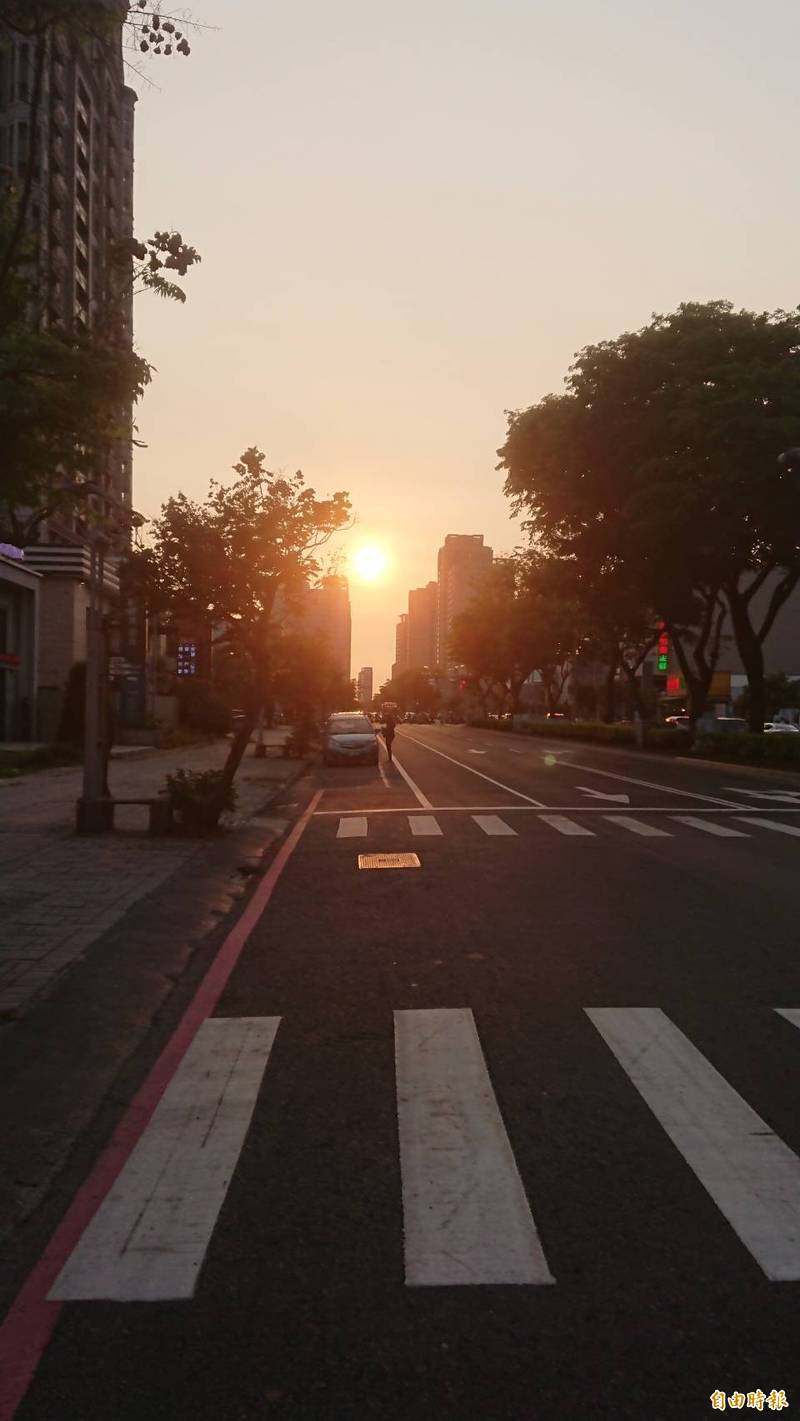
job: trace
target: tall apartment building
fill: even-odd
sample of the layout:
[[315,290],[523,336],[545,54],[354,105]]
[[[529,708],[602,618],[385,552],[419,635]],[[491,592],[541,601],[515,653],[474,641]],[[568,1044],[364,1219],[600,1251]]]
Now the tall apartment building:
[[358,704],[366,708],[371,706],[374,692],[373,687],[374,678],[372,666],[367,666],[360,669],[357,680],[357,698]]
[[[20,187],[31,164],[33,175],[28,225],[34,248],[33,267],[39,321],[44,328],[63,331],[103,329],[125,345],[132,343],[132,297],[126,268],[111,258],[117,244],[132,236],[133,141],[135,92],[125,85],[122,55],[122,21],[127,7],[118,0],[107,0],[109,12],[120,21],[107,36],[89,39],[64,30],[47,31],[39,106],[34,112],[37,52],[31,42],[13,37],[0,49],[0,183]],[[88,523],[77,513],[52,518],[40,529],[38,542],[26,550],[26,565],[43,574],[40,592],[39,685],[38,735],[47,739],[57,731],[61,700],[71,666],[85,657],[89,570]],[[124,524],[131,509],[132,469],[129,411],[121,412],[126,435],[112,449],[97,492],[89,499],[92,514],[107,515]],[[105,559],[103,594],[110,604],[119,590],[114,556]]]
[[432,580],[425,587],[410,590],[408,596],[408,662],[410,666],[432,669],[437,665],[436,631],[437,615],[438,584]]
[[298,631],[304,635],[314,639],[327,654],[336,670],[347,680],[351,680],[351,611],[347,578],[330,576],[324,579],[319,587],[309,588],[301,599],[298,615],[291,620]]
[[407,613],[401,613],[398,619],[395,636],[395,660],[392,667],[392,678],[409,668],[409,649],[408,626],[409,621]]
[[455,617],[466,609],[478,590],[483,579],[491,568],[493,559],[492,549],[484,544],[483,535],[468,535],[448,534],[438,554],[438,578],[436,640],[436,663],[443,671],[454,669],[455,664],[450,653],[449,642]]

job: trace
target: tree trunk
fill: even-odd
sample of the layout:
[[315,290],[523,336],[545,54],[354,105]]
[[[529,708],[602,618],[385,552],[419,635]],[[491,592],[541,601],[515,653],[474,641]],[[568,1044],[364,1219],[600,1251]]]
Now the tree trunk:
[[605,723],[613,723],[615,716],[615,685],[618,668],[618,656],[614,655],[608,662],[603,688],[603,709],[602,718]]
[[245,720],[234,736],[229,751],[222,773],[222,787],[225,792],[231,787],[236,774],[256,724],[257,712],[248,710]]
[[762,642],[752,625],[749,614],[749,600],[732,586],[724,588],[731,616],[737,648],[748,678],[749,698],[749,729],[751,733],[762,734],[766,715],[766,695],[764,661]]

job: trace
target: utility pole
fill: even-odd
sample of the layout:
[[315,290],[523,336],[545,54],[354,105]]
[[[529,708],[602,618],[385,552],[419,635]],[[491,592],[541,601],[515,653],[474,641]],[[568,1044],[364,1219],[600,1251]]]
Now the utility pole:
[[85,702],[84,756],[82,793],[76,808],[76,828],[79,833],[95,833],[109,831],[113,826],[113,805],[106,794],[105,775],[105,743],[106,697],[104,616],[102,608],[105,566],[105,536],[94,529],[90,538],[89,604],[86,610],[86,630],[87,636]]

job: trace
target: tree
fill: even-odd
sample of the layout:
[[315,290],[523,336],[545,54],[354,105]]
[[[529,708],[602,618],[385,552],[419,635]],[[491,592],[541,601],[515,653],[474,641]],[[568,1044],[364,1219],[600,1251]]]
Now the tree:
[[455,618],[450,653],[479,680],[485,694],[495,685],[502,686],[512,713],[518,711],[522,687],[533,671],[539,671],[544,687],[548,710],[554,710],[561,702],[571,663],[584,637],[578,605],[557,586],[547,562],[528,552],[496,561],[466,611]]
[[[31,50],[29,77],[29,110],[26,118],[31,135],[37,135],[45,96],[46,69],[50,36],[57,30],[69,33],[81,44],[88,40],[109,41],[123,28],[128,37],[128,49],[139,54],[160,56],[189,55],[191,50],[184,30],[197,28],[194,22],[167,13],[158,1],[152,5],[145,0],[62,0],[0,0],[0,51],[16,38],[27,40]],[[0,296],[23,256],[36,169],[35,161],[29,161],[24,171],[21,184],[8,187],[0,196],[0,200],[13,214],[0,247]],[[31,154],[35,153],[35,136],[31,142]]]
[[[528,410],[511,414],[499,466],[506,471],[506,493],[528,517],[528,531],[542,549],[603,577],[611,569],[669,628],[688,684],[693,718],[704,709],[727,608],[751,689],[751,727],[760,729],[764,718],[763,642],[800,577],[800,485],[792,469],[776,471],[777,454],[800,441],[800,314],[736,312],[730,303],[685,304],[640,330],[580,351],[569,373],[564,395],[550,395]],[[768,588],[766,608],[756,617],[756,593]]]
[[374,700],[377,709],[383,702],[395,702],[401,712],[416,711],[432,714],[437,708],[441,699],[430,668],[412,667],[404,670],[382,684]]
[[288,477],[266,470],[264,453],[251,446],[234,467],[235,481],[227,486],[213,481],[206,499],[198,504],[181,493],[167,501],[151,526],[151,546],[136,551],[132,558],[134,576],[150,610],[172,619],[215,628],[215,645],[226,648],[237,662],[242,679],[244,721],[235,735],[223,772],[223,794],[230,788],[261,708],[274,698],[280,663],[281,614],[291,607],[292,597],[320,575],[319,549],[347,522],[350,506],[347,493],[337,492],[327,499],[318,499],[299,471]]

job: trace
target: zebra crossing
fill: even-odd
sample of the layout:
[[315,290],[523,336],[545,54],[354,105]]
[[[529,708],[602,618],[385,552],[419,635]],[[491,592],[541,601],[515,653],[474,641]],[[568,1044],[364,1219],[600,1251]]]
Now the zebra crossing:
[[[536,1221],[537,1178],[521,1175],[498,1102],[476,1020],[470,1008],[438,1008],[394,1011],[395,1100],[400,1181],[396,1226],[403,1245],[405,1285],[409,1287],[558,1284],[547,1258],[548,1242]],[[151,1302],[191,1298],[262,1092],[270,1091],[269,1061],[282,1018],[211,1018],[204,1021],[117,1179],[82,1234],[48,1294],[50,1302],[104,1300]],[[659,1007],[585,1007],[580,1020],[591,1025],[684,1162],[768,1281],[800,1281],[800,1159]],[[777,1030],[777,1015],[800,1031],[800,1008],[775,1008],[770,1017]],[[277,1154],[268,1168],[279,1172],[283,1163]],[[291,1069],[303,1070],[302,1052]]]
[[[678,828],[691,830],[693,834],[725,839],[745,839],[754,837],[754,831],[764,830],[791,837],[800,837],[800,825],[775,818],[758,817],[751,814],[728,815],[723,819],[706,816],[658,811],[658,819],[639,817],[634,814],[617,812],[597,814],[583,820],[565,812],[517,812],[507,819],[498,813],[472,813],[457,810],[446,814],[446,830],[434,813],[383,814],[343,814],[339,816],[336,837],[340,839],[366,838],[380,831],[379,826],[385,825],[387,817],[400,820],[413,838],[444,838],[451,827],[465,817],[487,837],[519,838],[522,825],[542,824],[559,835],[570,838],[596,838],[607,832],[605,825],[613,826],[614,835],[619,830],[626,834],[647,839],[668,839],[680,832]],[[653,815],[653,810],[641,810],[641,814]]]

